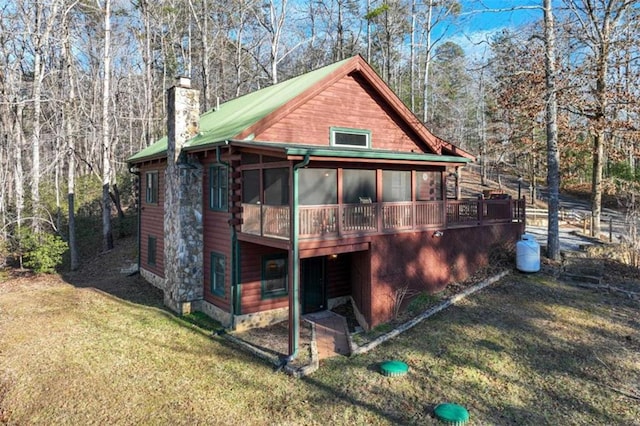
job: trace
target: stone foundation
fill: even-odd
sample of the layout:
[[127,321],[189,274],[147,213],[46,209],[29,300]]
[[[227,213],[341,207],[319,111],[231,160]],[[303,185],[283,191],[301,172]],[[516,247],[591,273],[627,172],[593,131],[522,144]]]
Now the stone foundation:
[[157,275],[145,269],[140,268],[139,272],[142,277],[149,283],[155,287],[159,289],[164,291],[166,286],[166,281],[164,278]]
[[235,327],[234,331],[244,331],[253,328],[265,327],[282,321],[288,320],[288,308],[279,308],[281,309],[276,309],[249,314],[235,316]]
[[204,300],[199,303],[199,309],[197,309],[213,319],[219,322],[223,326],[228,328],[231,324],[231,317],[230,313]]

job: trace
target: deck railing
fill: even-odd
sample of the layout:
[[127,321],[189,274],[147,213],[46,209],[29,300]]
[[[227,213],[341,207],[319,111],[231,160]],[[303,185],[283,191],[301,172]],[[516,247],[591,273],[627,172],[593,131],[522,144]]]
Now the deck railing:
[[[304,239],[318,239],[357,234],[391,233],[406,230],[441,229],[478,226],[484,224],[518,222],[524,221],[525,215],[524,200],[471,200],[460,200],[347,204],[299,206],[299,238]],[[243,204],[241,232],[249,234],[288,240],[290,232],[290,206]]]

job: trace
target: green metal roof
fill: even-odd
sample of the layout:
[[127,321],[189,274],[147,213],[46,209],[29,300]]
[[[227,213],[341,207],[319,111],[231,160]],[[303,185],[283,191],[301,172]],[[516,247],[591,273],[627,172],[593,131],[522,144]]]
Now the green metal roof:
[[346,149],[343,147],[322,147],[306,145],[283,143],[250,141],[231,141],[233,145],[256,147],[271,149],[283,152],[286,156],[300,156],[327,157],[350,158],[357,158],[377,160],[390,160],[409,161],[430,162],[453,163],[468,163],[473,161],[468,158],[457,156],[443,155],[422,153],[402,152],[386,150],[361,149],[357,148],[351,149]]
[[[231,100],[201,115],[199,134],[186,143],[185,149],[199,148],[232,138],[315,85],[351,59],[344,60],[274,85]],[[167,140],[166,136],[127,159],[128,163],[150,158],[164,156],[167,148]]]

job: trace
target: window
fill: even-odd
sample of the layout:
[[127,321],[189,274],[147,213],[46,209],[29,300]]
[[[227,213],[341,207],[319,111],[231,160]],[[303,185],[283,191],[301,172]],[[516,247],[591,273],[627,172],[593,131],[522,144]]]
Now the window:
[[331,146],[340,146],[362,148],[370,148],[371,131],[359,129],[332,128],[330,130]]
[[210,207],[213,210],[224,211],[228,211],[228,174],[226,166],[216,165],[210,167],[209,171]]
[[147,258],[147,264],[149,265],[156,266],[156,256],[157,250],[156,252],[157,241],[156,237],[152,236],[148,236]]
[[226,261],[225,256],[211,252],[210,281],[210,289],[211,293],[220,296],[224,296],[225,282],[225,271]]
[[262,298],[271,298],[284,296],[288,294],[288,273],[287,254],[278,254],[276,255],[271,255],[263,256],[262,261]]
[[152,204],[158,203],[158,171],[153,171],[151,172],[147,172],[145,176],[146,180],[146,202],[149,203],[154,203]]

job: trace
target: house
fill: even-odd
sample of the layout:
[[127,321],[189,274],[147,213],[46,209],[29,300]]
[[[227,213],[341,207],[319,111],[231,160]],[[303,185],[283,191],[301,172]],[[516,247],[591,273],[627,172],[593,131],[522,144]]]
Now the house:
[[462,167],[475,157],[432,134],[397,97],[362,57],[356,56],[224,103],[199,117],[198,92],[189,87],[189,80],[181,79],[168,93],[168,136],[127,159],[140,176],[140,274],[164,291],[166,305],[180,314],[199,309],[234,330],[290,319],[290,353],[296,353],[299,315],[331,308],[340,303],[352,303],[359,321],[366,330],[391,319],[397,292],[405,287],[432,292],[443,289],[450,281],[463,279],[488,262],[490,250],[500,243],[515,243],[524,228],[524,206],[521,200],[448,199],[446,187],[456,183]]

